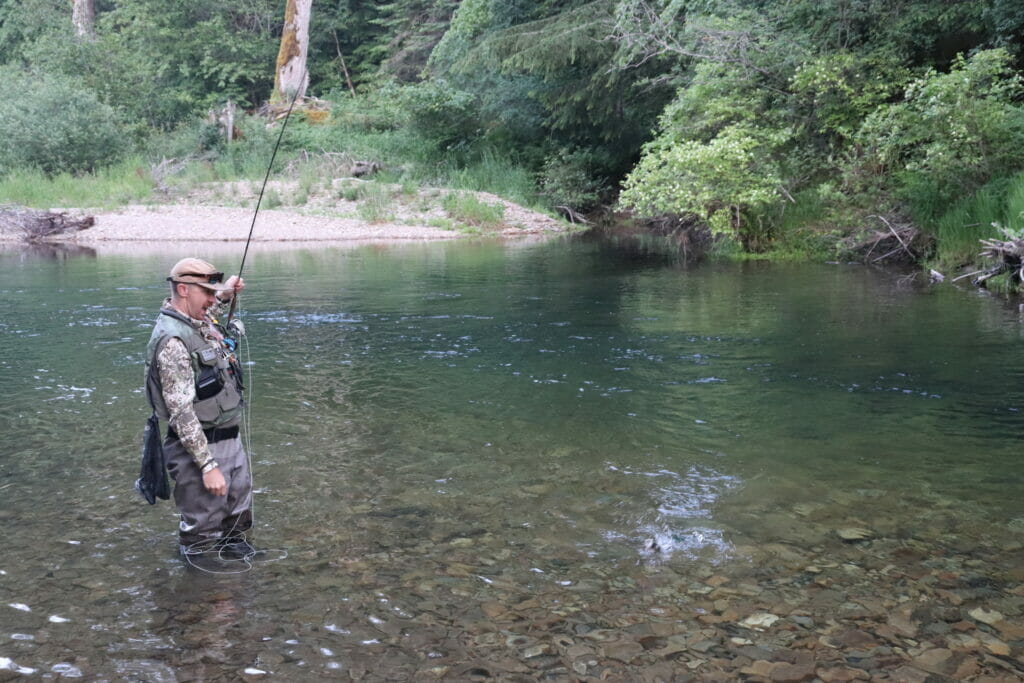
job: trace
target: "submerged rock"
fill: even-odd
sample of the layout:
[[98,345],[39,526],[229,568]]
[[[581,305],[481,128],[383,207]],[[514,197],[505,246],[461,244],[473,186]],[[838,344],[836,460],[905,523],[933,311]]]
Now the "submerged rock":
[[836,530],[836,534],[845,542],[851,543],[860,541],[869,540],[875,537],[874,532],[869,529],[858,527],[844,527]]
[[979,607],[968,611],[969,616],[979,622],[989,625],[994,625],[1005,620],[1005,616],[996,610],[988,611],[981,607]]
[[756,613],[739,622],[739,625],[754,630],[764,630],[769,628],[777,622],[781,617],[770,613]]

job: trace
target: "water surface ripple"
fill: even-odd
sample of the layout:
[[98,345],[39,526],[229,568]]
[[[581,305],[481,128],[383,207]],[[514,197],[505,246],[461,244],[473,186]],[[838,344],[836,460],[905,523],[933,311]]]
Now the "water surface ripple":
[[[270,676],[282,680],[345,676],[370,680],[425,678],[638,678],[641,671],[705,674],[750,646],[766,657],[839,629],[890,623],[911,604],[921,632],[895,634],[878,669],[910,665],[930,646],[968,652],[921,615],[922,605],[942,604],[944,624],[967,618],[971,609],[997,610],[1013,629],[974,624],[1007,646],[1007,655],[977,646],[981,673],[986,652],[1020,672],[1024,513],[1018,439],[1024,399],[1017,312],[965,290],[908,286],[895,275],[860,267],[746,264],[681,267],[656,259],[626,258],[595,243],[568,242],[524,247],[477,244],[256,254],[241,312],[251,334],[243,357],[249,376],[258,545],[287,552],[287,558],[219,576],[187,569],[177,558],[171,505],[146,506],[132,489],[147,406],[141,388],[144,347],[165,286],[160,275],[182,254],[57,258],[0,252],[0,517],[7,530],[0,571],[0,675],[159,681]],[[760,630],[740,624],[762,611],[779,616],[778,626]],[[866,530],[866,540],[846,542],[838,534],[848,528]]]

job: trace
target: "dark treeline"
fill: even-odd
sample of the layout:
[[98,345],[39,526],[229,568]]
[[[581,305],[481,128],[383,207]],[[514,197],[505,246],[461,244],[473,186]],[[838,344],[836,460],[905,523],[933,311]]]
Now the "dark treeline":
[[[690,216],[738,248],[819,252],[871,214],[903,215],[936,236],[945,262],[970,260],[979,238],[1024,228],[1024,50],[1024,4],[1013,0],[534,0],[384,0],[315,1],[308,36],[308,90],[331,114],[300,118],[289,149],[315,155],[344,153],[376,160],[411,179],[443,182],[475,173],[481,187],[577,214],[615,206],[641,216]],[[243,141],[229,148],[207,117],[230,100],[251,113],[272,98],[286,0],[40,0],[1,0],[0,10],[0,133],[9,143],[0,154],[0,172],[89,173],[129,157],[149,160],[199,153],[231,159],[239,173],[266,152],[265,122],[242,122]]]

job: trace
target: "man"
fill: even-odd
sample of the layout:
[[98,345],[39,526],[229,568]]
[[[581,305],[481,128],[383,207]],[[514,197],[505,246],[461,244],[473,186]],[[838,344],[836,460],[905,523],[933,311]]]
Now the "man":
[[172,292],[161,308],[148,345],[146,388],[158,417],[169,425],[163,445],[169,474],[175,482],[174,499],[180,515],[179,536],[181,554],[188,556],[213,550],[222,556],[249,557],[256,552],[245,537],[252,525],[252,483],[248,460],[239,433],[243,407],[241,371],[233,353],[235,342],[230,335],[240,336],[242,326],[233,323],[230,334],[216,319],[221,307],[244,289],[244,281],[234,275],[225,282],[223,274],[208,262],[197,258],[185,258],[174,265],[168,278]]

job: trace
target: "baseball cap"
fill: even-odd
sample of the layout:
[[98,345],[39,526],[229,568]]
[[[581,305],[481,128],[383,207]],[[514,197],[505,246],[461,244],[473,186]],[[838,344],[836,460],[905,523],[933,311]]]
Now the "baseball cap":
[[224,273],[218,270],[210,263],[201,259],[190,257],[178,261],[171,269],[168,281],[179,283],[195,284],[213,291],[224,291],[231,288],[224,283]]

